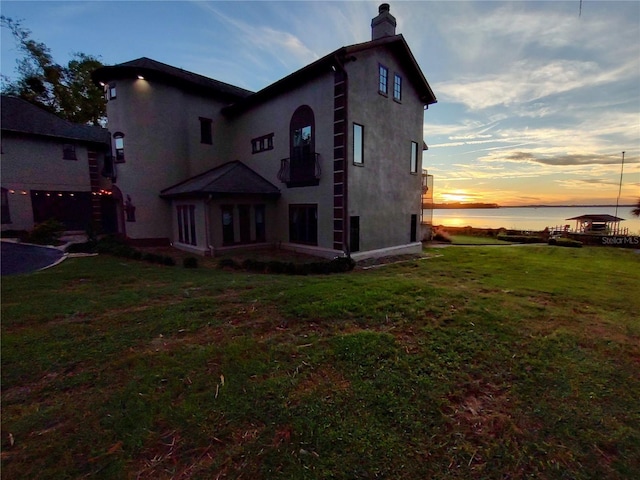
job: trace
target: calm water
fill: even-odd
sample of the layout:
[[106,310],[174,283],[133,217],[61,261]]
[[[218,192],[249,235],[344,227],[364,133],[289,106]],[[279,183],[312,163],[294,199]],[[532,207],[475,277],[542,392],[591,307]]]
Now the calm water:
[[[536,207],[485,209],[433,209],[433,225],[440,225],[456,227],[470,226],[478,228],[503,228],[521,230],[542,230],[546,227],[569,225],[574,228],[576,222],[565,219],[585,214],[615,214],[615,206],[610,207]],[[632,206],[619,206],[618,211],[618,217],[626,220],[620,223],[620,228],[628,228],[630,234],[640,234],[640,218],[631,215]]]

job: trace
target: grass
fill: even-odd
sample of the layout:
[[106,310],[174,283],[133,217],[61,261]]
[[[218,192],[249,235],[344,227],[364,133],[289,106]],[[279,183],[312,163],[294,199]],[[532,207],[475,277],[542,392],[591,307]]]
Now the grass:
[[496,238],[487,236],[459,235],[455,234],[450,236],[451,238],[451,243],[454,245],[465,245],[469,246],[474,245],[510,245],[511,242],[500,240]]
[[632,251],[600,248],[564,249],[541,246],[486,248],[439,248],[430,258],[331,276],[290,277],[161,266],[103,256],[68,260],[57,267],[33,275],[2,278],[2,471],[7,478],[133,478],[148,479],[225,478],[353,479],[362,478],[461,478],[619,479],[640,477],[640,324],[639,313],[640,255]]

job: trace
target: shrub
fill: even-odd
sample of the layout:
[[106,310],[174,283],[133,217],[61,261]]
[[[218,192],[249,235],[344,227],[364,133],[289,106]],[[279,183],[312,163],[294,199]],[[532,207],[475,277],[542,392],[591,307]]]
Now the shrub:
[[[240,266],[234,259],[230,258],[222,258],[218,263],[218,267],[222,269],[222,268],[226,268],[239,269]],[[191,268],[185,264],[184,266],[187,268]],[[187,260],[186,258],[185,261]],[[196,262],[197,264],[197,259]]]
[[64,225],[58,221],[53,219],[50,219],[35,226],[28,234],[27,241],[31,243],[45,245],[50,245],[58,243],[60,237],[65,229]]
[[583,244],[579,241],[568,238],[550,238],[548,242],[549,245],[553,245],[557,246],[577,248],[581,248]]
[[336,257],[330,262],[331,268],[331,272],[339,273],[344,272],[351,271],[355,266],[356,262],[350,257]]
[[74,243],[70,245],[66,248],[67,253],[95,253],[97,248],[97,242],[92,240],[82,243]]
[[[198,262],[197,258],[193,257],[187,257],[183,259],[183,267],[186,268],[198,268]],[[231,259],[224,259],[220,262],[221,264],[223,260],[229,260],[235,264],[235,262]]]
[[176,264],[175,260],[172,257],[168,256],[164,256],[163,259],[163,264],[167,266],[175,266]]
[[498,240],[515,243],[523,243],[527,244],[536,243],[546,243],[546,239],[536,236],[527,235],[505,234],[499,234],[497,237]]
[[450,236],[447,231],[441,230],[437,230],[433,236],[433,240],[449,243],[453,242]]

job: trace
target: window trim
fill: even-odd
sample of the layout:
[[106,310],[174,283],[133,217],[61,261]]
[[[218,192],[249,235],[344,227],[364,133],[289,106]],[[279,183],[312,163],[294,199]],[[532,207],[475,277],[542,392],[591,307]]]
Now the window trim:
[[255,138],[251,140],[252,148],[252,154],[255,154],[274,149],[273,141],[274,133],[272,133]]
[[[364,166],[364,130],[364,125],[353,122],[352,135],[353,133],[353,152],[352,150],[353,159],[352,160],[354,165],[359,166]],[[357,152],[356,147],[359,143],[360,150],[359,161],[357,161]],[[357,142],[356,128],[359,127],[360,133],[359,138],[359,142]]]
[[[114,148],[115,152],[114,163],[125,163],[126,160],[124,150],[124,139],[125,135],[121,132],[116,132],[113,134],[114,144]],[[121,140],[122,146],[118,149],[118,140]]]
[[413,141],[411,141],[411,148],[410,169],[410,173],[413,174],[417,174],[418,170],[418,154],[419,156],[418,149],[418,143]]
[[200,144],[212,145],[213,141],[213,135],[212,126],[213,120],[209,118],[203,117],[199,117],[200,125]]
[[401,103],[402,99],[402,76],[401,76],[397,73],[394,74],[393,94],[393,98],[395,102]]
[[[378,93],[384,96],[388,96],[389,86],[389,68],[379,62],[378,67]],[[380,88],[384,85],[384,89]]]

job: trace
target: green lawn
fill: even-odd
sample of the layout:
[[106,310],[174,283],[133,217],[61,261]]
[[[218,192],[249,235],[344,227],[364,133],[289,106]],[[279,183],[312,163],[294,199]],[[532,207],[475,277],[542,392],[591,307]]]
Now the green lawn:
[[429,258],[331,276],[260,275],[199,268],[165,267],[105,256],[68,260],[55,268],[27,276],[2,278],[2,477],[28,479],[218,479],[450,479],[640,479],[640,254],[632,250],[597,248],[572,249],[537,246],[497,248],[476,246],[438,249]]
[[451,243],[454,245],[509,245],[512,243],[504,241],[488,236],[457,235],[451,235]]

